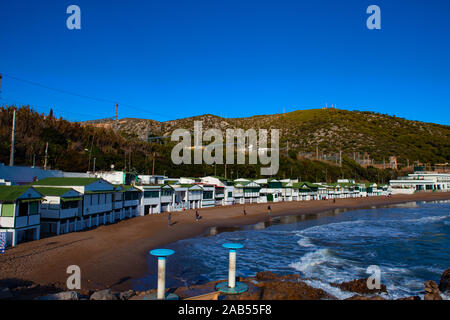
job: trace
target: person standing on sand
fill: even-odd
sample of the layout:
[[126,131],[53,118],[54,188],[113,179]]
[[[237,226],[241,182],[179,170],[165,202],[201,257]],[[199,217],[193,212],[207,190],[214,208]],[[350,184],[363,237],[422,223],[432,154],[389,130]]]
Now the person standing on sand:
[[271,217],[272,214],[270,204],[268,207],[268,215]]
[[243,213],[245,215],[247,215],[246,210],[244,208]]
[[199,220],[199,215],[197,209],[196,211],[196,215],[195,213],[196,219],[197,223]]

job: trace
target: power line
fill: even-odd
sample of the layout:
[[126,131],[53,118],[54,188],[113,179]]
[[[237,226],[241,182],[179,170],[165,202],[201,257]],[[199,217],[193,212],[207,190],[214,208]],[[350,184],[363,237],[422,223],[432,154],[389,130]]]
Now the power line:
[[[17,81],[25,83],[43,88],[57,92],[74,96],[87,99],[93,100],[99,102],[103,102],[110,103],[115,105],[119,101],[115,101],[111,99],[106,99],[78,93],[66,90],[53,87],[40,83],[33,81],[28,80],[7,74],[2,73],[4,76]],[[135,111],[139,111],[145,113],[149,115],[153,115],[162,116],[170,118],[171,116],[164,114],[153,112],[148,112],[148,111],[129,104],[120,103],[120,105]]]
[[89,96],[72,92],[61,89],[56,88],[45,85],[32,81],[27,80],[13,76],[6,74],[2,74],[5,76],[11,79],[29,84],[40,87],[50,90],[79,97],[98,101],[111,103],[115,103],[115,101],[110,100],[106,99]]
[[19,101],[15,99],[12,99],[0,97],[0,101],[4,101],[6,103],[20,105],[25,106],[27,105],[31,107],[41,108],[45,109],[52,110],[62,113],[67,113],[76,115],[80,116],[84,116],[90,118],[94,117],[97,118],[101,119],[105,119],[105,117],[101,115],[95,114],[87,114],[75,112],[59,109],[54,107],[50,107],[41,105],[26,103]]

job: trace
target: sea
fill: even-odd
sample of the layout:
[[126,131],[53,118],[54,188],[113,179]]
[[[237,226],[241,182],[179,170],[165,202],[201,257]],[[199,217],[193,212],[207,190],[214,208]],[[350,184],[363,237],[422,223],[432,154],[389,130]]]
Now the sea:
[[[175,254],[167,258],[166,287],[195,285],[221,279],[227,279],[228,271],[228,250],[222,247],[223,243],[232,242],[242,243],[245,247],[237,251],[237,275],[245,277],[252,276],[261,271],[270,271],[280,274],[299,274],[311,286],[321,288],[340,299],[351,297],[353,293],[345,292],[329,284],[369,277],[374,272],[367,269],[372,265],[379,268],[382,284],[386,285],[388,293],[387,298],[393,299],[415,295],[424,297],[424,281],[433,280],[438,283],[442,272],[450,267],[450,201],[415,202],[379,207],[371,207],[355,210],[338,209],[317,214],[303,214],[279,217],[249,226],[218,228],[211,228],[202,236],[179,241],[164,247],[174,250]],[[134,290],[146,290],[156,287],[157,259],[149,255],[147,260],[149,272],[143,277],[133,281]],[[450,297],[443,295],[444,300]]]

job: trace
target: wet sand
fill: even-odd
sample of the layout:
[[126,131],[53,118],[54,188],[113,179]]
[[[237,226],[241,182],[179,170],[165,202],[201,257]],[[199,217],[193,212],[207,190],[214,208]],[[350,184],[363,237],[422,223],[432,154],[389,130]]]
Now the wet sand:
[[[172,213],[172,226],[168,226],[167,213],[128,219],[115,224],[98,227],[92,230],[66,234],[21,244],[0,255],[0,281],[11,280],[25,280],[44,285],[55,285],[64,289],[68,275],[65,270],[71,265],[78,265],[81,269],[82,290],[97,290],[109,287],[116,290],[126,290],[132,287],[131,280],[143,276],[147,271],[147,256],[149,250],[180,240],[201,235],[212,227],[230,227],[257,223],[268,219],[267,208],[268,204],[247,204],[241,205],[199,209],[199,213],[202,218],[196,223],[194,210]],[[412,201],[426,201],[450,199],[450,192],[446,193],[426,193],[410,195],[397,195],[390,197],[375,197],[350,199],[326,200],[274,203],[270,203],[273,217],[288,215],[313,214],[335,209],[353,209],[402,203]],[[248,215],[243,215],[244,206]]]

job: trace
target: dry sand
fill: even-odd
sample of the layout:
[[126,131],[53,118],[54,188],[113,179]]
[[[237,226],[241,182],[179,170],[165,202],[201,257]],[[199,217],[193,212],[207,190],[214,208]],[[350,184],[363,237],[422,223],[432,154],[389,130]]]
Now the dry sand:
[[[119,290],[131,289],[131,279],[143,276],[147,271],[147,256],[149,250],[183,239],[201,235],[212,227],[229,227],[256,223],[268,219],[267,210],[268,204],[246,204],[245,208],[247,215],[243,215],[244,205],[218,207],[198,210],[203,219],[195,222],[195,210],[172,213],[172,225],[168,227],[167,213],[128,219],[115,224],[103,226],[87,231],[66,234],[21,244],[0,255],[0,280],[13,279],[27,280],[42,285],[56,285],[64,288],[68,275],[65,271],[69,265],[77,265],[81,268],[82,288],[86,290],[96,290],[108,287]],[[397,195],[390,197],[377,197],[348,199],[328,200],[270,203],[273,216],[308,214],[322,212],[338,208],[356,209],[371,206],[386,205],[413,201],[450,199],[450,193],[423,193],[411,195]]]

